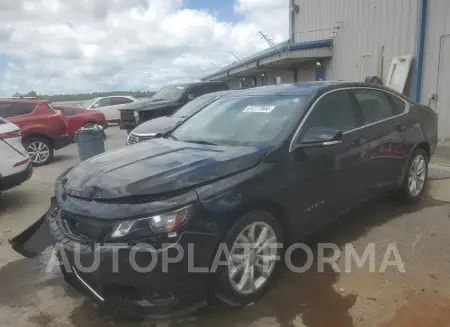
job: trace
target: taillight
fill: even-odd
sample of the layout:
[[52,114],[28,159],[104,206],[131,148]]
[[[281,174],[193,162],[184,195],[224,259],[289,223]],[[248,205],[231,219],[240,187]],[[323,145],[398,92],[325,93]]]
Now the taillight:
[[31,159],[27,159],[22,161],[21,161],[15,164],[14,167],[22,166],[23,165],[27,164],[30,160]]
[[14,131],[13,131],[5,133],[0,133],[0,138],[4,139],[9,138],[14,138],[22,136],[22,135],[20,130],[16,130]]

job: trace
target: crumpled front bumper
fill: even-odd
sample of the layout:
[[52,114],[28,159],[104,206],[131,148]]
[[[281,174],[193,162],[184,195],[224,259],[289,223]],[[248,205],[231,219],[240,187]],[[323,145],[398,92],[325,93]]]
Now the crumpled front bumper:
[[[53,245],[60,261],[60,265],[65,281],[81,293],[90,298],[100,306],[108,310],[135,315],[143,314],[161,316],[171,316],[188,311],[194,310],[206,304],[205,273],[188,273],[189,264],[187,255],[179,262],[169,265],[167,271],[162,268],[162,256],[175,257],[165,252],[171,248],[156,251],[158,264],[149,272],[139,272],[134,270],[130,263],[130,253],[134,247],[124,244],[120,245],[120,250],[116,251],[111,244],[102,244],[98,245],[78,242],[67,236],[61,225],[56,202],[53,198],[51,207],[45,215],[19,235],[10,241],[13,249],[25,256],[30,258],[38,256],[48,247]],[[194,267],[206,267],[210,264],[215,246],[215,239],[212,235],[199,233],[185,233],[180,237],[179,244],[185,249],[184,253],[188,253],[187,244],[192,243],[196,250]],[[148,266],[150,253],[140,252],[135,257],[136,263],[141,267]],[[95,255],[99,255],[99,266],[92,271],[89,269],[95,261]]]

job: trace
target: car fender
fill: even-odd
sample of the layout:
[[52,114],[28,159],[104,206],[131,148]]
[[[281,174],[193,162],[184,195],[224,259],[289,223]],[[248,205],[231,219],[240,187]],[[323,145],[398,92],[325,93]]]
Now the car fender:
[[58,135],[48,133],[47,131],[44,131],[38,127],[30,127],[32,128],[27,128],[23,130],[22,131],[23,140],[25,140],[30,137],[32,136],[48,138],[49,139],[53,142],[53,141],[57,136]]

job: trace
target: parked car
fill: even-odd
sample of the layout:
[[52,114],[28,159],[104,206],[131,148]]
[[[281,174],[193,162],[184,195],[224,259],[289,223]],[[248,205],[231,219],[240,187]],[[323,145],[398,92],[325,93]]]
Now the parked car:
[[53,158],[54,151],[62,148],[70,144],[71,140],[68,134],[66,124],[62,115],[54,110],[49,101],[44,100],[16,98],[14,99],[0,99],[0,116],[19,126],[21,130],[22,136],[23,144],[31,159],[33,165],[38,166],[45,165],[51,162]]
[[105,116],[102,112],[93,110],[86,110],[86,109],[68,106],[53,105],[53,108],[61,113],[64,118],[66,122],[68,134],[73,138],[76,131],[83,127],[88,127],[94,125],[101,125],[105,130],[108,126],[105,120]]
[[[269,288],[280,263],[276,260],[282,249],[274,245],[302,240],[362,201],[376,194],[395,191],[406,201],[415,202],[422,196],[427,179],[428,163],[437,145],[437,115],[428,107],[417,104],[402,95],[382,86],[362,83],[313,82],[262,87],[233,92],[217,100],[180,125],[164,138],[157,138],[92,158],[65,172],[56,181],[54,199],[48,212],[27,230],[12,240],[13,249],[26,256],[34,257],[51,244],[64,244],[68,263],[63,270],[66,280],[102,305],[136,307],[142,310],[157,308],[167,310],[175,308],[185,300],[202,298],[206,293],[228,305],[237,306],[246,305],[259,299]],[[92,262],[99,250],[99,269],[82,273],[72,258],[80,254],[82,262]],[[154,269],[143,273],[130,268],[132,256],[141,268],[155,262]],[[178,257],[175,248],[183,249],[185,255],[165,266],[161,262],[168,257]],[[112,249],[115,245],[120,246],[114,274]],[[206,269],[210,274],[194,273],[187,267],[195,267],[197,272]],[[225,261],[223,265],[213,265],[218,258]],[[216,251],[228,248],[229,255]]]
[[0,161],[0,198],[1,196],[1,192],[17,186],[28,180],[32,175],[32,166],[28,155],[22,144],[22,136],[19,127],[0,117],[0,151],[2,158]]
[[133,144],[160,136],[168,132],[199,111],[214,101],[223,96],[233,91],[227,90],[229,91],[221,91],[203,95],[189,102],[171,115],[157,118],[143,123],[131,131],[127,139],[127,144]]
[[171,85],[164,87],[160,90],[150,99],[129,104],[123,107],[121,111],[121,118],[120,129],[126,129],[128,133],[138,125],[146,121],[157,118],[171,115],[188,102],[204,94],[230,89],[225,82],[199,82],[197,83]]
[[103,113],[107,122],[120,123],[120,109],[126,105],[132,103],[140,101],[130,96],[109,96],[97,98],[93,100],[92,104],[87,107],[87,110],[99,111]]

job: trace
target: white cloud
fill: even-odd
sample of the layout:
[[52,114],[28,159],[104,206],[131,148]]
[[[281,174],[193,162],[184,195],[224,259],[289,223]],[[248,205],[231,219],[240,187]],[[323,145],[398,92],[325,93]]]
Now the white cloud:
[[14,58],[14,63],[6,67],[3,79],[0,75],[0,90],[10,95],[18,90],[24,92],[33,89],[40,93],[72,93],[119,89],[156,89],[166,84],[199,79],[202,74],[200,68],[208,72],[214,71],[211,61],[220,67],[231,63],[234,59],[229,49],[242,58],[268,46],[257,33],[261,30],[277,42],[288,38],[288,0],[236,0],[235,11],[245,17],[242,22],[235,23],[218,20],[212,13],[184,8],[182,0],[0,0],[0,51]]

